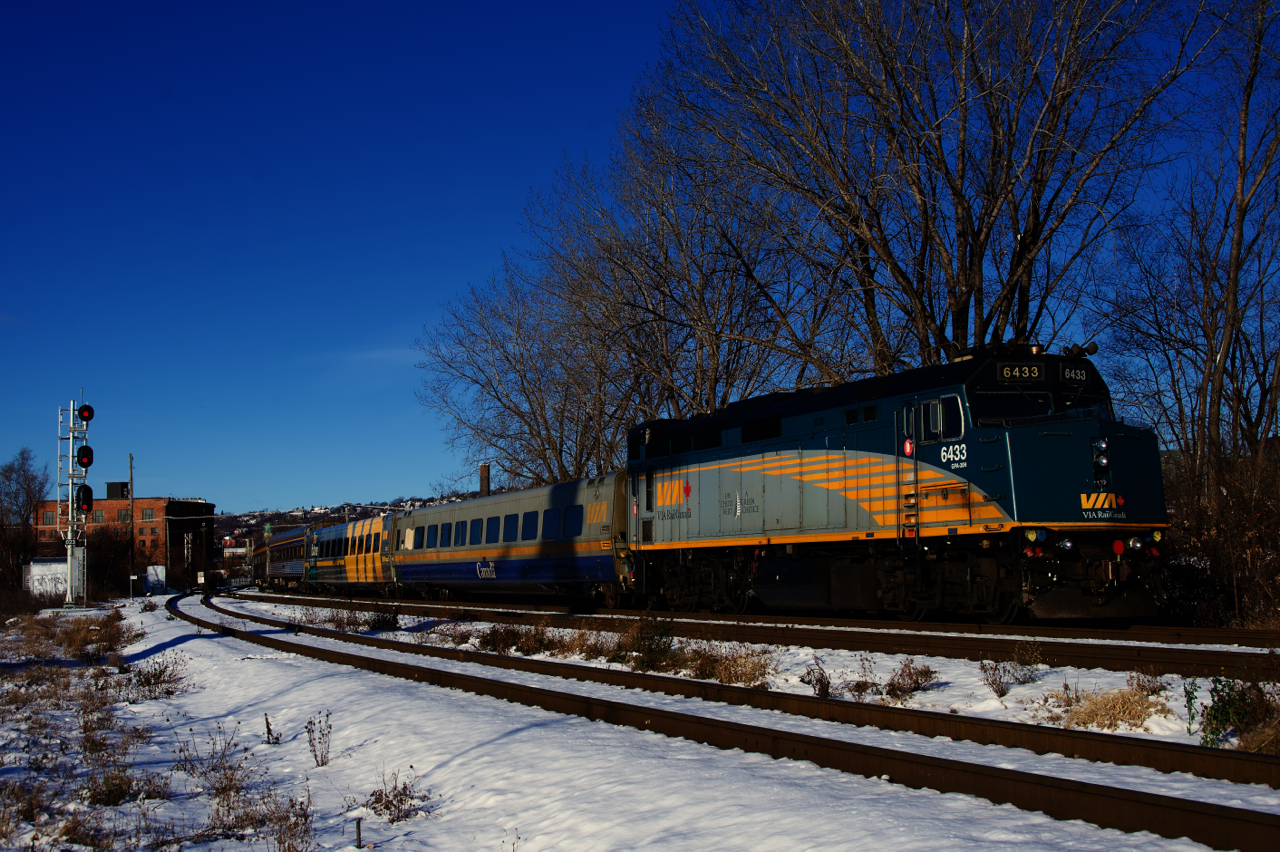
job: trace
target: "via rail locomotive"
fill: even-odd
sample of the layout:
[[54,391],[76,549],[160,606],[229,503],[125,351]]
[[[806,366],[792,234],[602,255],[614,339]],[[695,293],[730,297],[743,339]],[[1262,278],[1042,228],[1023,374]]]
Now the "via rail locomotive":
[[965,614],[999,622],[1026,610],[1038,617],[1135,617],[1151,614],[1158,588],[1156,566],[1167,518],[1155,433],[1115,418],[1108,388],[1087,356],[1047,354],[1037,346],[1005,346],[975,350],[952,363],[823,388],[762,396],[690,420],[653,420],[630,430],[627,469],[582,480],[405,511],[361,522],[288,531],[270,539],[260,577],[275,587],[374,588],[393,595],[411,592],[438,599],[487,594],[594,596],[606,605],[654,603],[675,609],[743,610],[753,603],[772,609],[888,613],[910,621],[928,612]]

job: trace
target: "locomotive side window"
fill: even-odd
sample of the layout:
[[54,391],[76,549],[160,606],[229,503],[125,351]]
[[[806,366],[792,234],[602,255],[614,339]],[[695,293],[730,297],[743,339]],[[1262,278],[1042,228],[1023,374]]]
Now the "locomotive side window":
[[[426,548],[431,549],[437,547],[438,541],[438,529],[437,525],[431,525],[426,528]],[[417,540],[415,537],[415,544]]]
[[523,513],[522,523],[521,540],[533,540],[537,538],[538,518],[538,514],[536,510]]
[[381,543],[381,533],[379,532],[373,534],[372,552],[379,552]]
[[440,525],[440,532],[439,547],[451,547],[451,541],[452,523],[444,523]]
[[581,504],[571,506],[566,508],[564,514],[564,523],[563,538],[579,537],[582,533],[584,512]]
[[862,413],[863,421],[869,423],[877,420],[877,408],[874,404],[870,406],[867,406],[862,409]]
[[922,444],[935,442],[939,440],[942,430],[940,405],[937,400],[926,401],[921,406],[922,429],[920,439]]
[[366,533],[364,540],[364,552],[368,553],[372,552],[374,548],[372,543],[373,539],[373,533]]
[[901,411],[901,425],[903,437],[910,438],[914,437],[914,426],[915,406],[909,403],[904,405]]
[[355,553],[358,556],[363,554],[364,550],[364,538],[358,535],[355,539],[356,544]]
[[948,396],[941,399],[942,431],[943,440],[957,440],[963,437],[964,431],[963,413],[959,397],[955,396]]
[[519,514],[508,514],[503,519],[503,531],[502,540],[505,542],[512,542],[517,540],[519,521]]
[[845,423],[847,425],[853,425],[859,422],[860,409],[856,408],[851,408],[844,411]]
[[483,532],[483,525],[484,523],[482,519],[473,519],[470,524],[470,533],[469,537],[471,545],[475,545],[480,544]]
[[558,538],[560,533],[560,509],[556,508],[543,510],[543,525],[542,538],[545,540],[550,540]]

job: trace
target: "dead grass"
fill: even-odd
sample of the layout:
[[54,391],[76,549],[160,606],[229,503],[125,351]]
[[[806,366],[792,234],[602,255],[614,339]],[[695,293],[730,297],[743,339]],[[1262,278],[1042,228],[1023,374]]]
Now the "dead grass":
[[495,624],[484,630],[466,622],[447,621],[434,624],[426,631],[414,633],[413,640],[420,644],[471,645],[483,652],[505,655],[537,656],[605,661],[626,666],[630,671],[667,673],[767,689],[768,679],[778,672],[778,650],[771,648],[759,648],[744,644],[678,640],[673,636],[670,621],[647,615],[623,622],[618,633],[554,628],[551,619],[543,617],[528,625]]
[[1010,659],[998,660],[980,660],[979,667],[983,681],[997,697],[1003,697],[1008,694],[1014,685],[1033,683],[1037,676],[1042,656],[1040,644],[1036,641],[1016,642]]
[[801,677],[801,681],[813,688],[815,696],[823,698],[841,698],[847,695],[858,701],[864,701],[869,695],[878,696],[881,703],[899,703],[919,692],[927,690],[938,682],[938,673],[929,666],[916,664],[913,658],[907,657],[883,684],[875,676],[874,662],[868,654],[858,654],[858,673],[854,675],[842,670],[833,676],[825,670],[821,658],[815,654],[812,663]]
[[1061,690],[1051,690],[1030,706],[1034,717],[1067,728],[1088,728],[1115,732],[1121,729],[1146,730],[1145,725],[1153,715],[1171,717],[1175,716],[1156,692],[1148,692],[1150,684],[1136,686],[1132,684],[1124,688],[1099,692],[1073,688],[1065,682]]

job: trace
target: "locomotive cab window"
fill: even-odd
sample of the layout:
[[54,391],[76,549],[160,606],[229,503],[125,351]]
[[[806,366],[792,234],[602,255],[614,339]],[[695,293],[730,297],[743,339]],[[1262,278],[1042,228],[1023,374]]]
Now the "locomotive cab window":
[[431,525],[426,528],[426,548],[432,549],[437,547],[438,539],[438,529],[437,525]]
[[935,442],[939,440],[942,430],[940,405],[936,399],[922,403],[920,407],[921,421],[920,444],[926,444]]
[[960,440],[964,434],[963,410],[958,396],[945,396],[940,402],[940,406],[942,421],[941,425],[942,437],[944,441]]

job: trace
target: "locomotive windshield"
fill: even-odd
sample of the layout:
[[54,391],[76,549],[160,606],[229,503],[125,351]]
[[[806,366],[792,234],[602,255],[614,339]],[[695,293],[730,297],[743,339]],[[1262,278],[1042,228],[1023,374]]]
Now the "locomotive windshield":
[[1087,362],[1063,359],[1038,360],[995,361],[979,372],[969,384],[967,396],[973,420],[978,425],[1010,425],[1017,422],[1081,418],[1114,419],[1109,391],[1094,367]]

